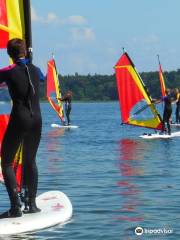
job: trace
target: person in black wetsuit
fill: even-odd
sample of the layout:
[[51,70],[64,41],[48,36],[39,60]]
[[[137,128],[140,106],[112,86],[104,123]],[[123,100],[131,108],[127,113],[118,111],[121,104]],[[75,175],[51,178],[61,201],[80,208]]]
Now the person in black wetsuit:
[[180,123],[180,94],[178,88],[176,88],[175,91],[176,105],[176,109],[175,113],[176,119],[176,123]]
[[32,213],[40,211],[36,204],[35,200],[37,191],[38,177],[38,171],[35,159],[38,148],[40,142],[42,123],[39,100],[39,80],[40,82],[39,70],[25,58],[26,54],[26,47],[23,40],[17,38],[9,41],[7,45],[7,52],[14,62],[10,66],[0,70],[0,83],[6,82],[13,104],[8,125],[2,142],[1,151],[1,163],[2,171],[11,206],[10,205],[10,210],[0,215],[0,218],[7,217],[19,217],[22,215],[21,206],[18,194],[15,174],[13,168],[13,161],[18,148],[20,144],[23,144],[24,177],[24,182],[27,188],[28,194],[28,212]]
[[69,125],[71,124],[70,119],[70,115],[72,106],[71,105],[72,97],[72,93],[71,91],[67,91],[67,92],[64,97],[63,97],[58,100],[64,101],[65,103],[65,111],[67,120],[67,124]]
[[171,128],[170,124],[171,122],[172,108],[172,103],[175,103],[176,102],[173,97],[171,93],[171,90],[170,89],[166,89],[165,91],[166,95],[160,99],[158,100],[153,100],[154,103],[158,103],[163,101],[164,103],[164,107],[162,123],[162,129],[161,133],[164,134],[166,131],[166,125],[167,123],[168,134],[171,135]]
[[170,124],[171,122],[172,108],[172,103],[174,103],[174,100],[172,96],[171,91],[170,89],[166,89],[165,94],[166,92],[166,96],[164,97],[162,97],[161,101],[165,102],[164,103],[163,122],[162,120],[162,132],[163,134],[166,130],[166,126],[165,126],[167,123],[167,128],[169,136],[171,133],[171,128]]

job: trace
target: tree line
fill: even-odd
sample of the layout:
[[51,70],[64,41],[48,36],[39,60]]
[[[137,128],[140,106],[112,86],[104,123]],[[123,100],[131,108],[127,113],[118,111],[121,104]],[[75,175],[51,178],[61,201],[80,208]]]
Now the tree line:
[[[118,100],[118,96],[116,82],[115,74],[111,75],[101,75],[97,74],[91,75],[90,74],[86,75],[80,75],[76,72],[74,75],[70,75],[64,76],[59,75],[59,79],[62,92],[63,93],[70,89],[73,93],[73,100],[82,101],[113,101]],[[153,72],[145,72],[139,73],[148,90],[150,94],[153,98],[158,98],[161,96],[161,92],[159,78],[159,74],[158,70]],[[163,73],[166,87],[172,89],[176,88],[180,88],[180,68],[176,71],[166,71]]]
[[[86,75],[79,75],[77,72],[73,75],[67,75],[65,76],[59,75],[59,80],[62,94],[64,94],[67,90],[71,90],[73,93],[73,100],[78,101],[114,101],[118,99],[117,91],[115,74],[111,75],[101,75],[97,74],[91,75],[90,74]],[[157,71],[153,72],[145,72],[139,73],[148,90],[150,94],[153,98],[159,98],[161,95],[160,85],[158,72]],[[171,88],[169,89],[176,88],[180,88],[180,68],[176,71],[165,71],[164,76],[166,87]],[[46,100],[46,86],[45,82],[40,84],[40,96],[41,100]],[[0,101],[9,99],[8,96],[7,91],[0,89]]]

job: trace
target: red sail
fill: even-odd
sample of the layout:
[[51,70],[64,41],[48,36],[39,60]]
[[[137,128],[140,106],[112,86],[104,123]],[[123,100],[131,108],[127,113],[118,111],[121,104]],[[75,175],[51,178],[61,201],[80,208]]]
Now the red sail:
[[[27,7],[31,4],[29,4],[29,0],[0,0],[0,48],[5,48],[7,47],[7,43],[10,39],[15,38],[20,38],[25,40],[26,41],[27,51],[28,52],[31,47],[30,43],[31,29],[27,27],[31,25],[27,23],[31,22],[30,21],[27,16],[30,16],[28,15],[30,8]],[[19,191],[21,190],[22,182],[22,158],[23,154],[22,153],[23,147],[21,142],[14,159],[14,166],[16,177],[18,187]],[[8,123],[9,119],[9,115],[2,114],[1,116],[0,114],[0,146],[3,139]],[[1,179],[0,177],[0,181],[3,181],[2,177]],[[2,83],[0,87],[3,87]]]
[[2,142],[2,141],[4,134],[6,130],[9,119],[9,115],[3,114],[1,115],[0,116],[0,147]]
[[163,97],[166,96],[165,89],[165,81],[164,80],[162,68],[160,62],[159,65],[159,77],[161,89],[161,92]]
[[6,48],[8,40],[9,40],[16,37],[17,38],[25,38],[24,15],[24,4],[27,0],[26,1],[22,0],[0,0],[0,48]]
[[[144,127],[152,128],[157,129],[161,129],[161,120],[159,115],[157,111],[152,103],[152,100],[140,76],[136,70],[134,65],[127,53],[124,53],[116,64],[115,66],[117,85],[121,114],[121,119],[123,124],[124,123]],[[137,115],[145,110],[149,113],[144,115],[142,119]]]
[[[129,73],[128,68],[127,70],[126,66],[130,66],[132,65],[130,60],[125,53],[119,60],[116,65],[117,66],[124,66],[124,68],[116,68],[116,72],[117,86],[120,103],[123,110],[122,112],[121,110],[122,118],[122,122],[124,123],[128,122],[130,112],[132,107],[137,103],[144,98],[137,85],[133,78],[133,75]],[[133,93],[133,98],[131,97],[132,95]]]
[[[0,0],[0,24],[2,24],[4,26],[8,26],[7,11],[6,0]],[[9,39],[9,33],[5,31],[1,30],[0,31],[0,48],[6,48],[7,42]]]
[[48,61],[47,75],[46,94],[48,100],[50,104],[55,111],[58,115],[62,122],[64,122],[64,118],[63,105],[61,101],[60,100],[61,96],[60,89],[61,91],[59,83],[58,74],[56,68],[55,61],[56,60],[52,59]]

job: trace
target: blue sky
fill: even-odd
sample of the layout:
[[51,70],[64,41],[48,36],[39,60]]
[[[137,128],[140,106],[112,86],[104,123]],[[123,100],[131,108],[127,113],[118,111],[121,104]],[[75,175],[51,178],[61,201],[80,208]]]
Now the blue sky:
[[77,73],[82,74],[114,74],[113,67],[120,56],[122,52],[122,47],[124,47],[134,62],[138,71],[156,71],[158,67],[157,54],[159,54],[163,69],[166,70],[177,70],[180,66],[180,0],[131,0],[127,1],[123,0],[93,0],[89,1],[85,0],[31,0],[32,6],[32,24],[33,36],[34,62],[45,72],[47,60],[51,57],[52,51],[55,55],[58,71],[64,75]]

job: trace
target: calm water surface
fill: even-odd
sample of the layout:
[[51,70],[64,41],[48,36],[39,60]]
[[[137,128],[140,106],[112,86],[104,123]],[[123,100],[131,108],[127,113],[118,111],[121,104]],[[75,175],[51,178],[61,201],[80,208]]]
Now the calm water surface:
[[[143,239],[180,239],[180,138],[157,140],[144,140],[137,137],[142,133],[149,130],[127,126],[120,125],[120,121],[119,106],[117,102],[111,103],[74,103],[72,113],[72,124],[80,126],[78,129],[72,129],[68,130],[51,128],[51,123],[58,123],[58,118],[48,104],[42,103],[43,127],[42,140],[39,148],[37,160],[39,168],[39,182],[38,193],[53,190],[59,190],[64,192],[71,200],[73,207],[73,218],[68,224],[29,234],[22,235],[6,238],[9,239],[40,239],[95,240],[120,240]],[[0,185],[0,210],[1,212],[8,208],[7,194],[3,185]],[[142,227],[144,231],[153,230],[166,231],[166,234],[161,233],[145,233],[141,236],[137,236],[134,231],[136,227]],[[7,108],[6,104],[0,106],[2,110]]]

